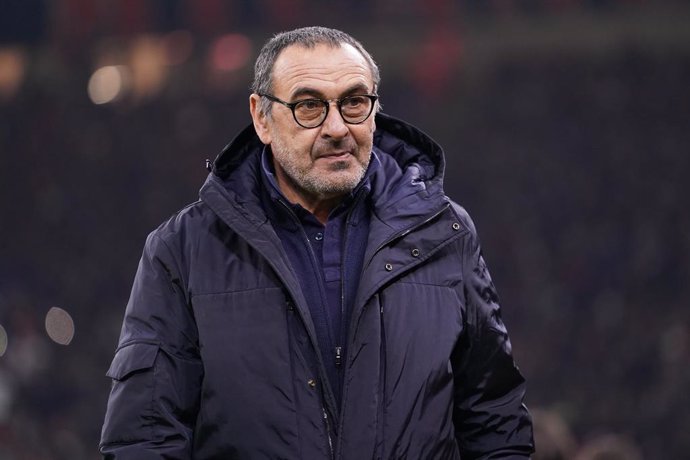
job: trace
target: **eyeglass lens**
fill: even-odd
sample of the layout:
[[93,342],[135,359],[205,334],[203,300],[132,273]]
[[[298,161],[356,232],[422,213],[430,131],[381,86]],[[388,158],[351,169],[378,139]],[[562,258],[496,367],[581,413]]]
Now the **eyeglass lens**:
[[[310,99],[297,103],[294,107],[294,114],[297,121],[305,127],[312,127],[317,126],[323,122],[327,114],[329,102],[317,99]],[[346,97],[340,100],[338,106],[341,114],[344,120],[349,123],[360,123],[367,119],[373,108],[373,102],[371,98],[367,96],[359,96],[355,95]]]

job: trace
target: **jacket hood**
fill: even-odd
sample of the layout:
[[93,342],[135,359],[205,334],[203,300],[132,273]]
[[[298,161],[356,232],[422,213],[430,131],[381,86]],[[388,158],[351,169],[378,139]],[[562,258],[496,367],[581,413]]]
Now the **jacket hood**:
[[445,168],[445,160],[442,148],[429,136],[418,128],[406,122],[384,114],[377,114],[376,119],[377,128],[374,137],[374,147],[389,154],[396,162],[403,171],[415,164],[419,171],[420,176],[416,179],[429,183],[438,183],[441,187]]
[[[394,221],[408,215],[428,214],[430,209],[435,209],[431,201],[441,199],[444,205],[447,201],[443,188],[443,180],[445,169],[445,160],[442,148],[430,137],[419,129],[404,121],[379,113],[376,118],[376,130],[374,136],[374,152],[380,160],[384,174],[376,175],[372,183],[372,194],[375,198],[375,211],[383,220]],[[420,206],[420,197],[425,203]]]
[[[404,171],[409,164],[416,163],[421,167],[421,173],[425,180],[442,180],[445,167],[445,161],[442,149],[433,139],[416,127],[404,121],[382,113],[375,114],[376,128],[374,135],[374,147],[386,152],[392,156]],[[251,123],[235,137],[230,143],[225,146],[213,162],[212,172],[220,177],[225,178],[243,162],[246,158],[257,150],[261,150],[263,146],[256,133]]]
[[[443,190],[443,178],[445,167],[445,161],[442,148],[425,133],[408,123],[379,112],[376,116],[376,129],[373,140],[373,152],[376,158],[371,161],[378,161],[381,173],[376,172],[372,175],[371,184],[374,209],[382,220],[389,220],[393,217],[413,216],[429,212],[428,202],[423,206],[410,206],[421,198],[425,201],[435,198],[447,202]],[[244,207],[258,195],[255,178],[260,167],[258,159],[264,146],[256,134],[253,125],[249,125],[234,138],[220,153],[214,160],[208,180],[202,189],[202,195],[211,182],[221,182],[225,191],[231,195],[233,200]]]

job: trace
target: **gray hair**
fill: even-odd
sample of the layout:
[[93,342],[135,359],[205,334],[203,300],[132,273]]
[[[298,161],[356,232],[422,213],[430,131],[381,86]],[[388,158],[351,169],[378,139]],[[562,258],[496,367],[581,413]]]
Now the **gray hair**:
[[[253,92],[259,94],[271,94],[273,89],[272,73],[274,65],[280,53],[289,46],[296,45],[313,49],[316,45],[323,44],[336,48],[344,44],[348,44],[354,47],[363,56],[369,67],[374,81],[374,93],[378,89],[380,82],[380,75],[379,68],[370,54],[365,49],[360,42],[348,34],[339,30],[324,27],[314,26],[301,28],[277,34],[264,44],[255,63],[254,80],[251,86]],[[267,98],[261,98],[260,111],[267,115],[270,115],[272,104]]]

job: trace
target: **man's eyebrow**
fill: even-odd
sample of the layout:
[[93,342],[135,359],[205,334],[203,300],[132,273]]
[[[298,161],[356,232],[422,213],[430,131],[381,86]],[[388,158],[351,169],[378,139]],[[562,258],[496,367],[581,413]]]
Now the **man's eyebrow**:
[[[325,99],[324,94],[320,91],[310,87],[297,87],[293,92],[291,96],[292,101],[296,100],[305,96],[314,98]],[[340,93],[339,97],[345,97],[356,93],[361,92],[369,94],[370,90],[365,84],[361,83],[357,83],[348,88]]]
[[304,96],[316,98],[321,98],[323,97],[322,93],[315,89],[307,87],[298,87],[293,91],[291,96],[291,100],[295,100]]

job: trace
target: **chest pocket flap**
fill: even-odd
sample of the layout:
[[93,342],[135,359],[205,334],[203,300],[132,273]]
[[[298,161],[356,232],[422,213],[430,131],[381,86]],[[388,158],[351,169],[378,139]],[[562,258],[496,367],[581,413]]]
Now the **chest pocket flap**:
[[157,344],[145,343],[132,343],[121,348],[117,351],[109,369],[106,374],[109,377],[116,380],[123,380],[133,373],[151,368],[155,361],[159,347]]

